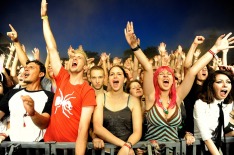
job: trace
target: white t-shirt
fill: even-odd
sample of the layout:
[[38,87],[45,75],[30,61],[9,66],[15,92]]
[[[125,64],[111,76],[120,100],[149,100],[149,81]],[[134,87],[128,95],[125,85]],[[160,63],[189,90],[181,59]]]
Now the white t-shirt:
[[[204,141],[212,138],[213,137],[212,134],[218,126],[219,110],[218,104],[222,102],[221,100],[217,100],[215,99],[213,103],[208,104],[199,99],[200,100],[197,100],[194,106],[194,110],[193,114],[194,120],[194,136],[197,138],[202,138],[203,140]],[[222,108],[224,115],[224,126],[225,128],[228,124],[230,120],[229,114],[232,110],[233,106],[233,103],[229,104],[222,104]]]

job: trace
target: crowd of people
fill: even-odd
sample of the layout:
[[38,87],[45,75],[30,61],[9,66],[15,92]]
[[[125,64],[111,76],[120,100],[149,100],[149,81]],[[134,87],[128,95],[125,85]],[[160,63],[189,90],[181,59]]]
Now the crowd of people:
[[[226,150],[222,148],[221,138],[227,136],[234,136],[234,91],[232,87],[234,83],[234,66],[227,64],[228,49],[233,48],[234,38],[231,33],[219,36],[211,48],[201,56],[198,46],[206,40],[203,36],[196,36],[186,55],[180,45],[172,54],[168,54],[165,43],[160,43],[158,47],[159,54],[151,58],[147,58],[140,46],[140,40],[134,32],[133,22],[128,22],[123,34],[134,55],[124,61],[120,58],[116,57],[111,61],[110,55],[104,52],[100,56],[99,64],[95,64],[93,58],[89,58],[81,45],[76,49],[69,47],[67,52],[68,60],[61,61],[54,36],[50,27],[46,0],[41,1],[41,15],[44,38],[46,43],[47,57],[45,62],[40,62],[40,51],[36,47],[33,51],[34,60],[29,60],[25,48],[19,41],[20,37],[14,27],[9,24],[11,31],[7,33],[12,42],[9,46],[9,54],[0,56],[0,119],[0,141],[16,141],[27,142],[40,141],[75,142],[76,155],[88,154],[87,141],[92,141],[96,150],[105,149],[105,143],[110,143],[119,146],[115,153],[122,155],[143,154],[147,151],[141,148],[133,149],[133,145],[140,141],[176,141],[184,137],[188,146],[187,151],[191,151],[190,145],[200,138],[204,141],[204,154],[227,154]],[[223,58],[218,58],[217,53],[222,52]]]

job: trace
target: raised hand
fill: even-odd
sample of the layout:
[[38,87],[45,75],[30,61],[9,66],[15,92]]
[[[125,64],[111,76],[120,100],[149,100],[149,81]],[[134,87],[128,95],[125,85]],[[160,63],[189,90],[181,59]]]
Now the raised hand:
[[140,41],[136,36],[134,33],[134,31],[133,22],[127,22],[126,28],[124,30],[126,40],[129,45],[132,49],[137,47],[139,45]]
[[218,53],[219,51],[231,48],[234,48],[234,46],[229,46],[229,45],[234,43],[234,37],[229,38],[232,34],[231,32],[229,33],[225,36],[225,34],[221,35],[216,41],[212,48],[211,49],[213,50],[217,50]]
[[10,43],[10,46],[8,48],[10,51],[11,52],[13,53],[15,50],[16,49],[13,43]]
[[34,48],[34,50],[32,50],[33,55],[35,60],[40,60],[40,52],[38,48]]
[[158,50],[160,55],[165,56],[166,50],[166,44],[163,42],[162,41],[158,47]]
[[69,57],[74,56],[74,50],[72,46],[70,45],[67,52]]
[[18,35],[16,31],[10,23],[9,26],[11,28],[11,32],[7,32],[7,36],[11,38],[10,39],[14,42],[17,42],[18,40]]
[[193,43],[199,45],[197,44],[202,44],[204,42],[205,38],[202,36],[196,36]]
[[22,94],[21,98],[23,102],[23,104],[28,116],[34,116],[35,115],[34,102],[32,98],[28,95],[23,96]]
[[42,0],[41,3],[41,17],[46,16],[47,16],[47,6],[48,2],[47,4],[46,0]]

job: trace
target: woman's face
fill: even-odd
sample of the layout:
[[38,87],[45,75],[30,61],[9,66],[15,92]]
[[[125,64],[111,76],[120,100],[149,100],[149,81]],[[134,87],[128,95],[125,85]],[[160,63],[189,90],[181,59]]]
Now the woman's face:
[[0,94],[3,94],[3,90],[4,91],[2,82],[0,82]]
[[132,82],[130,85],[130,94],[135,97],[139,97],[143,96],[143,90],[141,86],[138,82]]
[[164,70],[160,72],[158,76],[158,83],[161,90],[164,91],[170,90],[171,87],[173,83],[173,75],[171,74],[172,73],[166,70]]
[[123,86],[126,79],[124,76],[124,74],[122,70],[118,67],[114,67],[110,70],[109,75],[109,82],[112,89],[112,90],[117,91],[124,88],[123,87]]
[[213,82],[213,87],[215,94],[214,94],[216,99],[219,100],[225,99],[228,95],[230,92],[232,87],[231,82],[232,81],[228,78],[229,77],[223,74],[219,74],[217,75],[216,76],[214,84]]

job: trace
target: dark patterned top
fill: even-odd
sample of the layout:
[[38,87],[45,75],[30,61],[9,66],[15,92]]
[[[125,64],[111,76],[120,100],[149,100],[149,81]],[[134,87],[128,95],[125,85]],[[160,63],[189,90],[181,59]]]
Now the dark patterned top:
[[125,108],[121,110],[114,112],[106,108],[105,105],[106,97],[104,93],[104,105],[103,116],[104,120],[103,122],[103,126],[114,135],[124,141],[127,141],[129,137],[133,132],[132,123],[132,113],[128,106],[130,96],[129,95],[128,100]]

